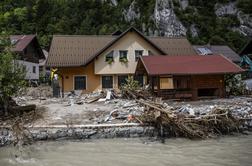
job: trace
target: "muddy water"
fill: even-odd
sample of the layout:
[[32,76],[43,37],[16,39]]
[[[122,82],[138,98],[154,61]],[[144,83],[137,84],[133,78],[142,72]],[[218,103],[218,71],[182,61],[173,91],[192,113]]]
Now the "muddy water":
[[182,165],[217,166],[252,166],[252,135],[244,136],[232,137],[223,137],[219,139],[198,141],[194,141],[183,139],[168,139],[163,142],[151,140],[145,138],[137,139],[114,139],[98,140],[77,142],[75,141],[42,142],[27,146],[17,150],[17,148],[9,147],[0,148],[0,166],[83,166],[87,165],[98,166],[126,166],[130,165],[139,166],[178,166]]

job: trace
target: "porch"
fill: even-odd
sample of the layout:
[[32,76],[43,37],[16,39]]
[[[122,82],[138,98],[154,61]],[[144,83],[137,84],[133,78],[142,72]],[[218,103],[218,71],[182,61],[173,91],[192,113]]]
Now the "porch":
[[157,75],[155,76],[149,76],[149,82],[152,93],[156,96],[161,97],[165,99],[186,99],[195,100],[203,98],[218,98],[223,97],[225,96],[224,81],[224,75],[201,75],[193,76],[195,75],[185,76],[171,76],[173,75],[165,76],[161,75]]

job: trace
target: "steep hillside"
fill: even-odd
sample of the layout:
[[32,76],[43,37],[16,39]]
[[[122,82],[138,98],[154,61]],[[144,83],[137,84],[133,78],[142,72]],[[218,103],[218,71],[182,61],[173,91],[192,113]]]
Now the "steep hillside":
[[247,36],[252,36],[252,0],[238,0],[234,1],[230,0],[64,0],[4,0],[0,2],[0,29],[1,33],[16,34],[23,34],[38,33],[40,42],[47,49],[49,45],[52,34],[109,34],[119,29],[123,30],[132,25],[140,30],[147,35],[178,36],[187,36],[190,41],[195,44],[205,44],[209,43],[216,44],[229,44],[233,49],[237,50],[241,49],[247,40]]

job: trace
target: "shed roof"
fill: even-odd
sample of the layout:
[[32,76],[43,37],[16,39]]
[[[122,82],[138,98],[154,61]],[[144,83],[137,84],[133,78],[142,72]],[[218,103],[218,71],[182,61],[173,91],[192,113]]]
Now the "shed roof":
[[27,47],[28,46],[32,43],[35,44],[32,46],[36,47],[37,50],[38,48],[38,58],[41,59],[45,59],[44,53],[43,52],[41,48],[37,38],[36,35],[11,35],[10,37],[11,43],[13,47],[12,46],[11,51],[18,53],[23,53]]
[[200,48],[206,48],[210,50],[213,54],[214,55],[222,55],[226,57],[232,61],[235,62],[240,62],[241,59],[240,58],[239,54],[238,54],[229,47],[230,46],[224,45],[212,45],[208,46],[204,45],[195,45],[193,46],[195,50],[199,55],[201,53],[197,50]]
[[218,74],[235,73],[239,73],[245,71],[238,66],[225,57],[219,55],[205,56],[194,55],[190,56],[142,56],[138,63],[142,63],[145,69],[149,75],[163,75],[167,74],[178,75],[187,75],[208,74]]
[[22,52],[30,43],[36,36],[37,35],[14,35],[10,36],[10,39],[13,45],[12,51],[18,52]]
[[189,55],[187,54],[195,55],[197,54],[192,47],[189,42],[186,38],[179,38],[157,37],[146,37],[134,28],[131,27],[127,30],[118,36],[112,35],[57,35],[53,36],[53,40],[52,41],[48,59],[47,64],[48,66],[61,67],[79,66],[84,65],[90,62],[94,58],[110,47],[124,35],[128,32],[133,30],[139,35],[141,36],[148,42],[159,50],[164,54],[171,55]]

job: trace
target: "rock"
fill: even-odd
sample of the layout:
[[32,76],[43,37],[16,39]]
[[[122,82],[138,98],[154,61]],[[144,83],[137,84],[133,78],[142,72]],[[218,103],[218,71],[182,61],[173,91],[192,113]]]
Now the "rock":
[[219,17],[225,16],[228,15],[236,15],[238,11],[236,5],[236,3],[235,2],[232,2],[224,4],[216,3],[215,8],[215,14]]
[[128,22],[130,22],[136,19],[139,19],[140,18],[140,14],[137,12],[137,8],[135,6],[135,0],[133,0],[128,9],[124,9],[123,11],[124,19]]
[[161,32],[161,35],[173,37],[176,36],[185,36],[186,34],[186,29],[183,25],[178,19],[173,9],[173,6],[170,5],[173,4],[171,0],[156,0],[156,3],[154,11],[154,21],[156,24],[156,25]]
[[47,132],[45,131],[41,131],[43,132],[39,132],[35,135],[33,135],[33,138],[36,140],[47,140]]
[[198,31],[199,31],[195,24],[193,24],[190,26],[190,30],[192,37],[198,37]]

